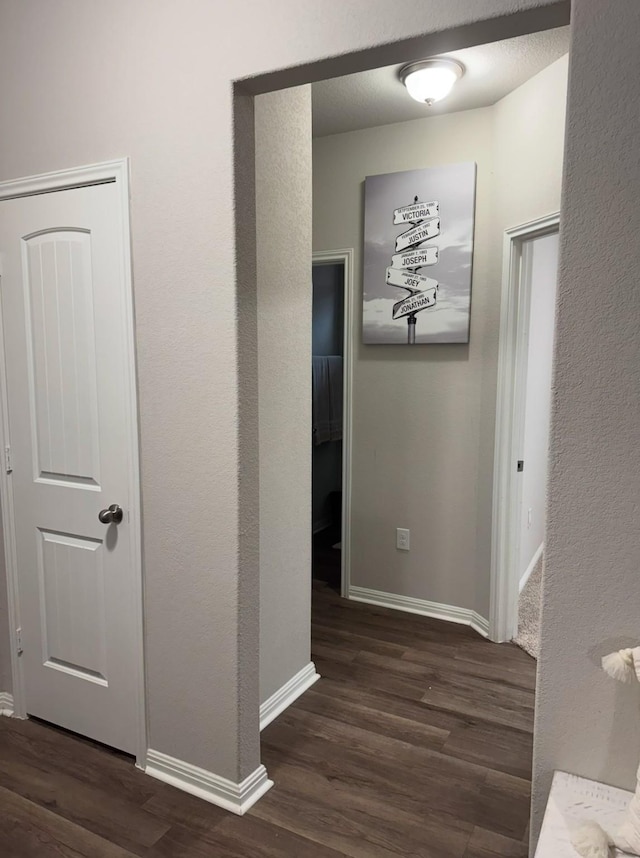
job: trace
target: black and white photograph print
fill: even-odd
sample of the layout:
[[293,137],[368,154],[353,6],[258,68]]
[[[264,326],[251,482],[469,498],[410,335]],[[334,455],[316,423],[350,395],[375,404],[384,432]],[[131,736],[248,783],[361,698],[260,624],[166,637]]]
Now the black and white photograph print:
[[370,344],[468,343],[469,339],[476,173],[476,163],[460,163],[366,177],[365,184],[364,260],[363,273],[363,343]]

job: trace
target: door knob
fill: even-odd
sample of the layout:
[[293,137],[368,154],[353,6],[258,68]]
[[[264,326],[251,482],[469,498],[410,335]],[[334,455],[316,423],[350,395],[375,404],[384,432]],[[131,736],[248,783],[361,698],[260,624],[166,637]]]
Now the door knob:
[[98,515],[99,521],[104,524],[118,524],[122,522],[123,518],[123,509],[117,504],[112,504],[106,509],[101,510]]

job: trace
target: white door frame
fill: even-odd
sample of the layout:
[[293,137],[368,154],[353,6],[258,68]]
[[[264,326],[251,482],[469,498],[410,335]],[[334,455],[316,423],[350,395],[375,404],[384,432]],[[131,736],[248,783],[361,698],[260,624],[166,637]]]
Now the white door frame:
[[[118,189],[122,224],[122,268],[125,279],[125,306],[127,334],[125,345],[128,370],[126,397],[128,417],[127,432],[131,454],[129,495],[130,499],[129,520],[131,535],[131,566],[135,578],[136,650],[131,655],[136,667],[137,679],[137,711],[136,765],[141,768],[146,766],[147,743],[143,638],[143,605],[139,449],[133,291],[131,273],[131,249],[129,203],[129,159],[124,159],[65,170],[0,183],[0,201],[70,189],[115,182]],[[22,666],[19,652],[17,631],[21,625],[11,476],[6,467],[0,467],[0,493],[5,549],[13,690],[13,714],[21,719],[27,717]],[[5,449],[9,443],[8,396],[2,320],[0,307],[0,446]],[[0,284],[2,272],[0,255]]]
[[342,264],[344,273],[343,291],[344,307],[343,342],[343,435],[342,458],[342,512],[341,553],[341,595],[348,599],[350,584],[351,554],[351,488],[352,428],[352,386],[353,352],[352,322],[354,317],[353,304],[353,282],[354,248],[347,248],[331,251],[322,251],[312,252],[312,264]]
[[518,584],[512,572],[519,553],[518,503],[521,491],[521,482],[518,478],[517,461],[521,458],[524,429],[525,390],[530,310],[530,280],[522,275],[522,251],[524,242],[559,231],[560,213],[554,213],[541,218],[506,230],[504,234],[500,332],[499,339],[498,375],[492,511],[491,592],[489,635],[492,641],[502,642],[511,640],[517,634],[518,614]]

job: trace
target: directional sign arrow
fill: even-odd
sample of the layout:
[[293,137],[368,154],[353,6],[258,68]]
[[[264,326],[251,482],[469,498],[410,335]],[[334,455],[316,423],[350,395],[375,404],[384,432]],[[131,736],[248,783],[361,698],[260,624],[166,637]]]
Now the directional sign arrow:
[[433,306],[436,304],[436,289],[432,288],[425,291],[416,293],[394,304],[392,318],[396,319],[416,313]]
[[395,250],[399,252],[439,235],[440,231],[440,217],[435,217],[417,226],[413,227],[397,236]]
[[419,291],[423,289],[437,289],[438,285],[436,280],[418,274],[391,267],[386,268],[386,284],[403,288],[412,291]]
[[424,219],[439,215],[439,204],[436,200],[430,202],[417,202],[394,210],[394,224],[411,223],[415,223]]
[[403,253],[395,254],[392,257],[392,267],[397,269],[410,268],[433,265],[438,262],[439,250],[437,246],[433,245]]

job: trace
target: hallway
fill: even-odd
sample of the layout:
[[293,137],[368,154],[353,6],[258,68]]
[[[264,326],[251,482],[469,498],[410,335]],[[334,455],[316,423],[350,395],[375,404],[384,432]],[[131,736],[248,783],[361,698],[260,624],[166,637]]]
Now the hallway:
[[0,854],[5,858],[85,858],[206,858],[299,858],[414,856],[431,858],[525,858],[530,791],[535,662],[514,645],[493,646],[465,627],[343,600],[323,583],[314,582],[313,659],[323,678],[263,732],[263,761],[276,785],[245,817],[236,817],[144,775],[135,769],[130,758],[37,722],[0,718]]

